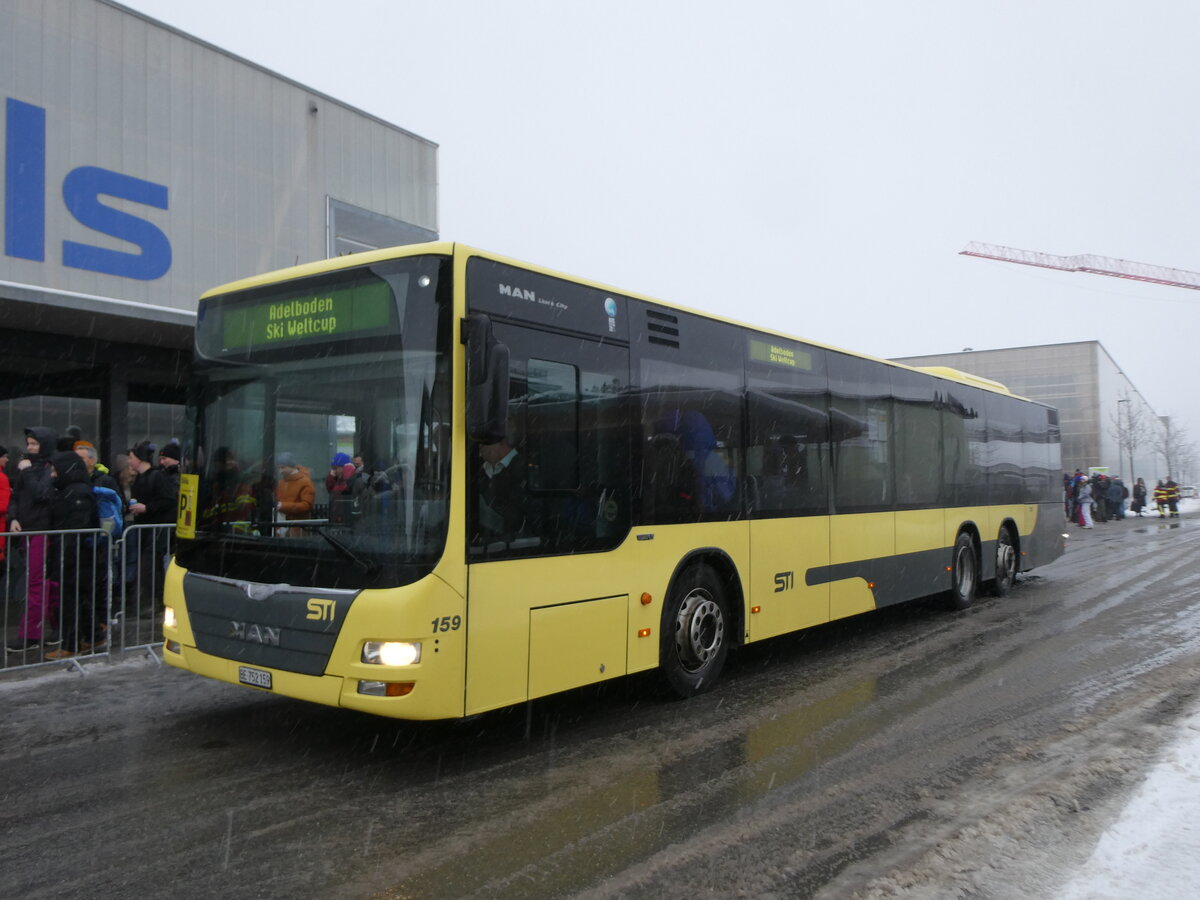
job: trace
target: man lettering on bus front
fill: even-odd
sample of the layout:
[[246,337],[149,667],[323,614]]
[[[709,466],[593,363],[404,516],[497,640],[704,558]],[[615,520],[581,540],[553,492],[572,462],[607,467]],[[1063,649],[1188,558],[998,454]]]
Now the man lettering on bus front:
[[524,518],[522,504],[525,488],[522,466],[517,462],[518,452],[505,437],[496,443],[479,445],[479,453],[482,463],[477,478],[479,526],[494,536],[509,539],[520,531]]

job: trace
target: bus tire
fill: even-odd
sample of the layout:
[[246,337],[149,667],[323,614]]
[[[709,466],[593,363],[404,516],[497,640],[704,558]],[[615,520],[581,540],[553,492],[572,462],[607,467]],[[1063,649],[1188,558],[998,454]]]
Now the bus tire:
[[952,582],[950,602],[953,609],[964,610],[970,607],[974,601],[977,592],[979,580],[979,559],[972,536],[968,532],[964,531],[959,534],[953,549],[952,562]]
[[1017,573],[1017,553],[1015,541],[1009,526],[1001,526],[997,542],[995,565],[995,578],[992,584],[992,592],[999,597],[1004,597],[1009,594],[1015,581]]
[[717,680],[728,655],[731,621],[724,585],[712,567],[701,564],[692,566],[682,573],[672,590],[664,609],[660,650],[663,676],[670,690],[681,698],[688,698],[708,690]]

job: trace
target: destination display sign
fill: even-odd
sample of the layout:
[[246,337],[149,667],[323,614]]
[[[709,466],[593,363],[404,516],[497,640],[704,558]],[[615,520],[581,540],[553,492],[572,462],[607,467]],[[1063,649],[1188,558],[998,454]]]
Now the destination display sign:
[[800,371],[811,371],[813,366],[812,354],[806,350],[784,342],[763,340],[756,338],[751,338],[749,342],[749,355],[751,360]]
[[393,323],[395,302],[392,285],[386,280],[372,278],[358,280],[346,285],[290,294],[275,293],[244,302],[203,309],[197,327],[197,339],[200,350],[209,356],[309,343],[325,342],[386,332]]

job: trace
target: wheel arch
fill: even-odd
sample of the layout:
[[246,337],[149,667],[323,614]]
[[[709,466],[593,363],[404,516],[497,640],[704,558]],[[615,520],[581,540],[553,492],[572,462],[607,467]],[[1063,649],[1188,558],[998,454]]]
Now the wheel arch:
[[736,647],[744,644],[745,623],[745,595],[741,577],[736,565],[728,553],[719,547],[706,547],[693,550],[680,559],[670,577],[662,608],[666,608],[666,598],[671,596],[681,576],[693,566],[700,564],[706,564],[715,572],[728,592],[727,596],[730,616],[733,621],[731,630],[733,638],[731,646]]
[[1015,519],[1011,516],[1007,516],[1001,521],[997,531],[997,539],[999,539],[1000,530],[1007,527],[1012,538],[1013,546],[1017,557],[1018,567],[1018,571],[1024,571],[1020,565],[1022,559],[1021,544],[1022,539],[1020,531]]
[[976,522],[972,520],[964,520],[960,524],[956,532],[956,542],[958,535],[965,533],[970,535],[974,544],[977,557],[981,559],[982,541],[980,530]]

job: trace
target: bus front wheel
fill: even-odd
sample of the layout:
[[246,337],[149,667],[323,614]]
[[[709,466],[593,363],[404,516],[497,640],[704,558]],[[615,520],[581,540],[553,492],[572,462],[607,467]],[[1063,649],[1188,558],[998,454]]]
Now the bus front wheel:
[[964,531],[959,534],[953,551],[951,603],[954,610],[964,610],[971,606],[975,598],[979,580],[979,562],[972,536]]
[[696,565],[684,572],[671,592],[664,612],[660,663],[669,688],[680,697],[687,698],[706,691],[716,682],[728,654],[730,618],[723,585],[716,573],[708,565]]

